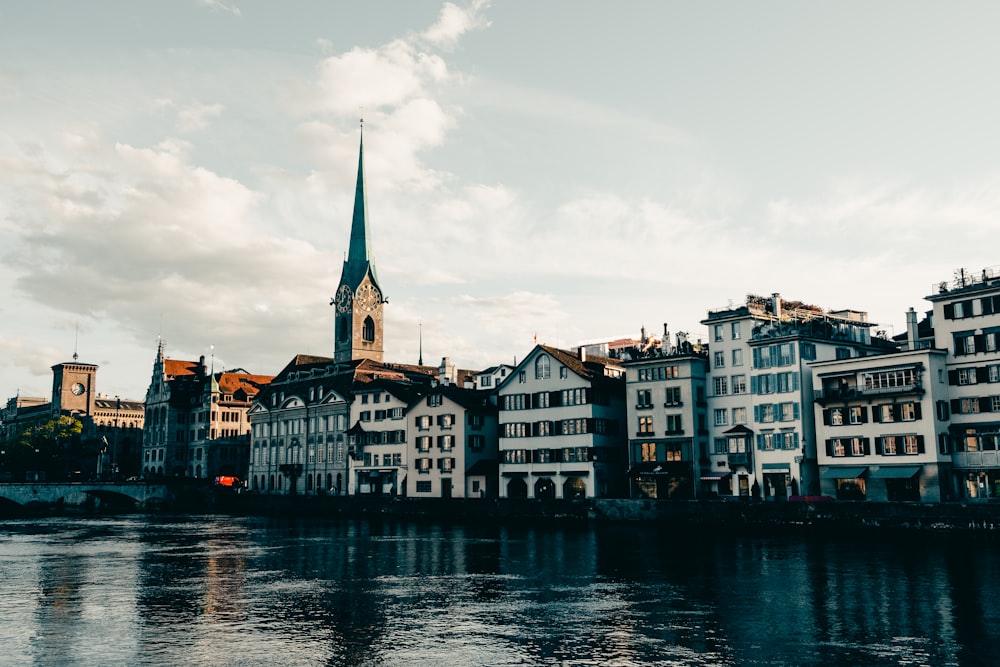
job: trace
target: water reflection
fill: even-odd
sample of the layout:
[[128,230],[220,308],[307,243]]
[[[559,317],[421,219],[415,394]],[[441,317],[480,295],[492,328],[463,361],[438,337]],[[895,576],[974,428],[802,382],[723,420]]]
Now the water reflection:
[[1000,574],[995,545],[958,540],[879,543],[825,539],[744,538],[631,526],[610,526],[597,529],[435,526],[388,521],[310,520],[213,517],[132,517],[121,519],[54,519],[0,524],[0,642],[3,664],[460,665],[820,665],[837,664],[906,665],[993,664],[991,644],[1000,634],[1000,614],[993,603],[1000,591]]

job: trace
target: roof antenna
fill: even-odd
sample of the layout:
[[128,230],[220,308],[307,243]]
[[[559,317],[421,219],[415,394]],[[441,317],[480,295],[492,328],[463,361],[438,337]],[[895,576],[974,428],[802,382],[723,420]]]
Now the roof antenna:
[[78,339],[79,327],[78,320],[75,324],[75,335],[74,348],[74,352],[72,357],[75,363],[78,359]]

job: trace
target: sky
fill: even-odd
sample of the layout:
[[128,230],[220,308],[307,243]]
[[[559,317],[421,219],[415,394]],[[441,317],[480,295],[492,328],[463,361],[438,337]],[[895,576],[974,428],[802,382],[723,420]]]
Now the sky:
[[385,297],[385,361],[417,363],[437,364],[445,355],[463,369],[521,360],[536,342],[559,346],[668,329],[706,340],[706,312],[742,303],[747,294],[775,294],[830,309],[861,309],[889,335],[905,332],[905,311],[931,309],[924,297],[961,267],[976,271],[1000,265],[1000,89],[994,84],[1000,57],[1000,4],[992,2],[725,2],[510,0],[431,1],[104,0],[98,3],[38,1],[0,4],[0,388],[1,397],[50,395],[52,365],[72,360],[98,364],[97,391],[138,400],[145,396],[159,339],[172,359],[214,358],[214,367],[276,375],[297,353],[332,356],[334,311],[330,306],[348,245],[362,114],[370,221],[376,268]]

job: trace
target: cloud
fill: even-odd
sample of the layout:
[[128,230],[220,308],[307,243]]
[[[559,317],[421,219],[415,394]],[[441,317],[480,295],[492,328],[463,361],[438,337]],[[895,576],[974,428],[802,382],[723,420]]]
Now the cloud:
[[198,0],[199,4],[208,8],[215,12],[222,12],[229,13],[237,17],[241,16],[241,10],[233,3],[226,3],[221,0]]
[[466,7],[460,7],[450,2],[446,2],[440,12],[438,20],[420,35],[424,40],[437,47],[447,50],[453,50],[462,36],[472,29],[482,29],[491,25],[483,13],[491,4],[487,0],[476,0]]

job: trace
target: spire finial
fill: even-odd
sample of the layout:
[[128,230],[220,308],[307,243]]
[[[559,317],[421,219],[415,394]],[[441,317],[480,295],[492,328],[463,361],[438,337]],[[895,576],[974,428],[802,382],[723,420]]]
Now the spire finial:
[[78,320],[75,324],[75,333],[74,348],[74,352],[72,357],[75,363],[78,359],[78,339],[79,327]]

